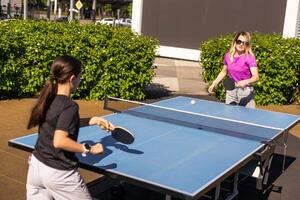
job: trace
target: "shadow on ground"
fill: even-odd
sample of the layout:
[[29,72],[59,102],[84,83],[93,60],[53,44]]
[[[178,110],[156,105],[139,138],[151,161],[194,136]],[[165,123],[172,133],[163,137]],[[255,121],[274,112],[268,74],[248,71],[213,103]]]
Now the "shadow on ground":
[[211,95],[203,95],[189,94],[177,92],[170,91],[167,87],[161,84],[153,83],[151,84],[142,91],[144,92],[146,101],[161,100],[165,98],[172,98],[176,96],[187,96],[187,97],[203,99],[213,101],[219,101],[217,98]]
[[146,99],[158,99],[170,96],[172,92],[169,90],[168,89],[168,88],[161,84],[152,83],[147,87],[143,91],[146,97]]

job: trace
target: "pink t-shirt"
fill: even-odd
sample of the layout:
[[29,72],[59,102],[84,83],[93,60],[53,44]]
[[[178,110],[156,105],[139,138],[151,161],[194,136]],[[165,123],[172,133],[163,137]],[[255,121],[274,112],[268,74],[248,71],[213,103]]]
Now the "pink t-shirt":
[[247,79],[251,78],[252,76],[250,69],[252,67],[257,67],[255,56],[251,54],[244,54],[240,56],[236,57],[234,57],[232,62],[231,63],[229,51],[228,53],[225,54],[223,62],[225,66],[226,64],[227,66],[227,70],[230,77],[236,82]]

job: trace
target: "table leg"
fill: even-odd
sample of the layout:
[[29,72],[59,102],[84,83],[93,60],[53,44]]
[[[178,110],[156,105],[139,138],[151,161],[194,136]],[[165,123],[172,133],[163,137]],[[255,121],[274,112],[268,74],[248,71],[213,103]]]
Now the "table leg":
[[239,173],[237,173],[239,172],[235,173],[233,186],[233,190],[231,195],[226,198],[226,200],[231,200],[237,196],[238,194],[238,181]]

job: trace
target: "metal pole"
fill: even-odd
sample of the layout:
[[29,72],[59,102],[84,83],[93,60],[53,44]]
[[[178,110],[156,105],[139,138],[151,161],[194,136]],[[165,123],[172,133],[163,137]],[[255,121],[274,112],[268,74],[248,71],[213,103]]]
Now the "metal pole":
[[23,7],[24,7],[23,13],[24,11],[23,15],[23,19],[26,20],[27,19],[28,11],[28,4],[27,0],[24,0],[23,4],[24,3]]
[[94,22],[96,18],[96,0],[93,0],[92,9],[92,14],[91,18]]
[[61,16],[62,8],[61,7],[61,3],[59,3],[58,6],[58,18],[62,17]]
[[82,19],[81,18],[81,9],[78,9],[78,20]]
[[70,13],[69,18],[69,22],[72,22],[73,18],[73,10],[74,0],[70,0],[70,7],[69,11]]
[[57,0],[54,0],[54,15],[56,19],[57,11]]
[[9,0],[9,2],[7,4],[7,17],[10,18],[11,18],[11,0]]
[[47,19],[50,20],[51,12],[51,1],[49,0],[47,0]]

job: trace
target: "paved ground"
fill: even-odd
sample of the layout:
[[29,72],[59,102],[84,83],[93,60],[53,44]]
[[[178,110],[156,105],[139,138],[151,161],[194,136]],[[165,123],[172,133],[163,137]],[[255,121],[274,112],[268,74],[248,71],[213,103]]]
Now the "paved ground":
[[[0,186],[0,199],[5,199],[21,200],[25,199],[25,186],[27,170],[27,161],[28,153],[7,146],[7,141],[13,138],[31,133],[36,131],[36,129],[30,130],[26,130],[26,125],[28,118],[29,112],[35,100],[33,99],[24,99],[20,100],[14,100],[0,101]],[[149,98],[166,98],[172,96],[181,94],[205,99],[216,100],[212,97],[207,95],[206,90],[206,85],[201,78],[201,69],[198,63],[185,61],[173,60],[160,58],[155,61],[157,67],[156,71],[157,75],[153,80],[152,86],[147,90]],[[282,160],[282,147],[278,147],[273,164],[273,172],[270,179],[275,185],[282,186],[282,193],[274,192],[270,192],[267,199],[274,200],[293,200],[300,199],[300,192],[299,188],[300,182],[300,151],[300,124],[291,130],[288,143],[288,157],[286,167],[286,171],[282,174],[281,170]],[[108,112],[101,110],[102,106],[102,101],[83,101],[78,101],[80,108],[80,114],[82,118],[98,115],[106,115]],[[127,197],[124,199],[163,199],[162,195],[133,186],[127,184]],[[288,106],[276,106],[260,107],[258,108],[296,114],[300,114],[300,105],[290,105]],[[245,181],[248,186],[240,189],[241,193],[239,199],[249,200],[258,199],[250,181]],[[82,170],[80,171],[87,183],[102,176],[101,175]],[[98,196],[103,199],[112,199],[111,194],[107,192]],[[99,193],[99,187],[97,188],[92,188],[94,193]]]
[[153,83],[159,84],[165,86],[169,90],[175,93],[185,94],[192,95],[208,95],[207,90],[207,85],[202,79],[202,69],[198,62],[185,61],[179,60],[175,60],[163,58],[157,58],[155,61],[155,65],[157,66],[156,71],[156,75],[153,80]]

